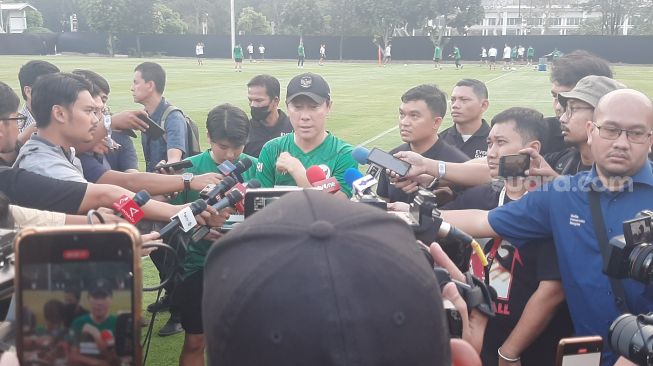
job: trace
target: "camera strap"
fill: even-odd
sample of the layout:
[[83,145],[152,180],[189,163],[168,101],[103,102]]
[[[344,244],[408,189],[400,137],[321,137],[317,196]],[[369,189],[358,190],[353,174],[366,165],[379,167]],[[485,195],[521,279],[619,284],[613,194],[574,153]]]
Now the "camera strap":
[[[593,184],[589,193],[589,200],[592,220],[594,225],[594,229],[598,240],[600,250],[605,264],[609,260],[608,247],[609,243],[600,205],[600,193],[594,189]],[[626,313],[630,313],[627,306],[625,294],[621,281],[608,275],[615,298],[615,303],[617,307],[622,314]]]

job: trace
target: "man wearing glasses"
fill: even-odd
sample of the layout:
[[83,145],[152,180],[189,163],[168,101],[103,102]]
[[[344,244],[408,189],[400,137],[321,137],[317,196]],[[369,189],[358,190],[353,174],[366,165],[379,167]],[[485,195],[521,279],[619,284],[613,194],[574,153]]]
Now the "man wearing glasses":
[[[0,82],[0,95],[4,95],[6,97],[0,99],[0,154],[5,154],[12,155],[16,153],[17,147],[17,143],[16,142],[19,131],[18,126],[25,123],[26,117],[16,112],[19,105],[19,99],[7,84]],[[0,166],[10,166],[11,162],[0,159]]]
[[[442,214],[444,220],[475,237],[484,237],[500,235],[518,248],[531,240],[553,237],[558,255],[560,271],[576,335],[601,335],[607,343],[609,326],[624,309],[617,304],[613,287],[608,277],[602,272],[603,262],[599,241],[593,218],[602,217],[605,224],[603,228],[607,239],[623,234],[622,222],[631,219],[640,211],[653,208],[653,167],[647,156],[653,142],[653,102],[643,93],[630,89],[619,89],[611,92],[602,97],[595,109],[594,118],[585,124],[590,150],[595,162],[592,170],[572,176],[562,176],[530,193],[521,199],[490,211],[447,211]],[[642,283],[629,279],[616,281],[622,287],[628,312],[635,314],[653,312],[653,291]],[[618,358],[605,344],[602,365],[612,365]],[[590,207],[590,197],[597,197],[601,216],[592,215]],[[421,166],[412,165],[409,176],[421,175],[426,170]]]

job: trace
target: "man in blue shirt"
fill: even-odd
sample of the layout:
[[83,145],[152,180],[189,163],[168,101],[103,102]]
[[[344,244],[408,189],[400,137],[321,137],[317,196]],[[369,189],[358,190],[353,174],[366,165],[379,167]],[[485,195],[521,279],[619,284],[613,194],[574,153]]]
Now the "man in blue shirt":
[[162,95],[165,89],[166,75],[164,70],[159,64],[151,62],[143,62],[135,68],[133,83],[131,90],[134,102],[142,104],[151,119],[159,125],[165,124],[165,134],[161,137],[153,139],[146,133],[142,133],[142,142],[147,171],[152,172],[158,163],[172,163],[181,161],[187,154],[188,150],[187,143],[187,134],[189,133],[184,116],[180,111],[173,111],[167,116],[166,121],[162,121],[163,114],[170,105]]
[[[590,211],[588,194],[592,183],[600,193],[600,203],[608,238],[623,234],[622,222],[633,218],[639,211],[653,208],[653,170],[647,155],[653,143],[653,103],[645,94],[629,89],[620,89],[604,95],[597,106],[593,121],[587,121],[588,142],[595,160],[593,170],[573,176],[563,176],[516,201],[488,212],[478,211],[449,211],[443,214],[444,220],[475,237],[501,235],[518,247],[533,239],[554,237],[563,284],[574,326],[577,335],[601,335],[607,343],[609,326],[620,315],[609,279],[602,271],[603,262]],[[624,289],[628,310],[635,314],[653,312],[653,289],[631,279],[620,280]],[[602,365],[612,365],[618,358],[605,343]],[[413,165],[410,175],[421,174],[423,165]]]

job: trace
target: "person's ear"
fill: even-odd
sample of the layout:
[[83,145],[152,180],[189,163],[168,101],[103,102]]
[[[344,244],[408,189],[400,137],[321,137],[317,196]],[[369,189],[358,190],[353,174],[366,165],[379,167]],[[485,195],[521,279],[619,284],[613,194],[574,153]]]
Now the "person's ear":
[[440,116],[436,116],[433,121],[433,128],[436,133],[439,129],[442,123],[443,119],[444,118]]
[[593,121],[589,121],[589,119],[586,124],[587,138],[587,144],[590,145],[591,145],[592,139],[592,133],[594,128],[596,128],[593,123]]
[[452,366],[482,366],[481,360],[479,356],[471,345],[465,341],[461,339],[454,339],[456,338],[450,340],[451,356],[452,362]]
[[489,107],[490,103],[488,99],[484,99],[481,104],[482,113],[485,113]]
[[539,153],[541,150],[542,145],[540,141],[538,140],[534,140],[530,142],[529,142],[526,147],[528,148],[532,148],[533,149]]

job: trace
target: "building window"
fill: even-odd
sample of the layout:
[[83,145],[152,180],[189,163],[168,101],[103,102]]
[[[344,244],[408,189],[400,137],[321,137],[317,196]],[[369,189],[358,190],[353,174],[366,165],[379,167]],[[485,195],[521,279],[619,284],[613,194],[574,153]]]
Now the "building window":
[[562,18],[552,18],[548,19],[548,24],[551,25],[556,26],[561,25],[561,22]]
[[497,21],[496,23],[496,18],[488,18],[488,24],[489,26],[493,26],[496,25]]
[[567,18],[567,25],[576,26],[577,26],[581,25],[582,21],[582,18],[578,17],[574,17],[572,18]]
[[498,21],[497,25],[502,26],[503,24],[503,18],[499,18]]
[[521,18],[508,18],[507,21],[507,25],[521,25]]

